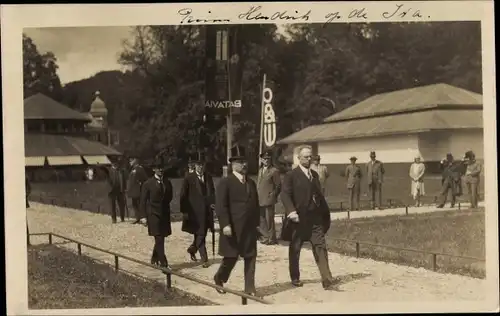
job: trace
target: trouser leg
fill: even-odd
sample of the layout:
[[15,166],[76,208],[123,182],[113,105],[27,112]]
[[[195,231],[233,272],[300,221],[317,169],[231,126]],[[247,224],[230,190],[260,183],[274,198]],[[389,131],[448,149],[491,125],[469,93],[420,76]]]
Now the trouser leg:
[[443,205],[445,204],[447,200],[448,194],[450,187],[450,183],[446,180],[445,180],[442,185],[442,188],[440,194],[440,200],[439,205]]
[[132,208],[133,206],[135,216],[137,221],[139,221],[144,217],[142,213],[141,212],[139,204],[140,199],[138,198],[132,198]]
[[236,257],[224,257],[218,270],[216,273],[216,278],[225,283],[227,282],[232,271],[236,263],[238,258]]
[[376,196],[375,188],[376,184],[374,182],[370,184],[369,183],[369,188],[370,200],[371,208],[374,209],[376,207],[375,202],[375,194]]
[[267,233],[268,241],[271,242],[276,242],[277,240],[276,235],[275,220],[275,206],[273,205],[271,206],[266,207],[266,219]]
[[122,221],[124,221],[125,217],[125,197],[123,193],[120,193],[117,197],[117,201],[120,213],[121,222]]
[[201,259],[203,262],[207,262],[208,260],[208,256],[206,246],[206,234],[204,235],[195,235],[195,248],[198,252],[199,251]]
[[314,225],[313,228],[311,237],[310,241],[312,246],[312,249],[315,260],[320,272],[321,278],[323,282],[332,282],[332,277],[331,272],[329,267],[328,256],[323,228],[319,225]]
[[300,271],[299,266],[300,254],[303,242],[297,230],[294,230],[289,246],[289,270],[291,281],[300,280]]
[[250,293],[254,292],[256,291],[255,286],[255,282],[256,260],[256,256],[254,256],[250,257],[244,258],[244,276],[245,288],[245,292]]
[[115,195],[111,195],[109,198],[109,200],[111,211],[111,217],[113,222],[116,222],[117,217],[116,206],[116,197]]
[[265,206],[261,206],[259,210],[260,214],[259,213],[260,219],[259,232],[261,236],[260,235],[260,240],[263,241],[267,241],[269,240],[267,223],[266,218],[266,208]]
[[165,237],[161,236],[155,236],[155,250],[157,257],[157,258],[162,266],[166,266],[168,265],[168,261],[165,254]]
[[353,211],[355,207],[354,206],[354,187],[352,188],[347,189],[349,190],[349,207],[351,211]]
[[376,186],[376,203],[378,207],[382,207],[382,183],[377,183]]
[[357,209],[357,211],[360,207],[360,184],[358,183],[356,183],[353,189],[354,193],[355,209]]

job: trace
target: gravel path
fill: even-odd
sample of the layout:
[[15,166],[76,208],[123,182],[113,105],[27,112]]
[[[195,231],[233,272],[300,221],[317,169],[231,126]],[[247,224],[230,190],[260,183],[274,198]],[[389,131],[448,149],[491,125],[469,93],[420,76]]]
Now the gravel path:
[[[329,258],[332,274],[341,280],[340,291],[324,291],[319,280],[319,273],[310,250],[304,249],[301,254],[301,278],[305,284],[303,288],[292,288],[289,283],[288,266],[288,247],[278,246],[259,246],[259,250],[256,276],[257,292],[270,301],[278,304],[347,301],[376,301],[383,302],[406,301],[483,300],[486,296],[486,281],[463,276],[437,273],[431,271],[365,259],[361,259],[330,253]],[[30,233],[43,232],[55,232],[101,248],[110,250],[148,262],[153,241],[147,234],[147,228],[137,225],[132,225],[128,222],[112,225],[109,216],[32,202],[28,212],[28,221]],[[181,232],[180,223],[173,223],[173,235],[167,239],[167,254],[172,268],[211,282],[220,260],[217,255],[211,267],[205,269],[190,262],[186,250],[192,239],[191,235]],[[230,294],[220,295],[213,289],[173,276],[173,286],[203,297],[218,304],[240,304],[240,298]],[[164,280],[165,276],[156,270],[125,261],[120,261],[120,269],[155,279]],[[243,263],[239,260],[226,286],[236,290],[243,290]],[[83,247],[83,253],[101,261],[114,264],[114,257]],[[47,242],[47,237],[32,236],[32,244]],[[76,251],[76,244],[62,244],[60,245]],[[54,238],[55,244],[62,241]],[[211,245],[208,251],[211,257]],[[249,304],[260,304],[250,301]]]

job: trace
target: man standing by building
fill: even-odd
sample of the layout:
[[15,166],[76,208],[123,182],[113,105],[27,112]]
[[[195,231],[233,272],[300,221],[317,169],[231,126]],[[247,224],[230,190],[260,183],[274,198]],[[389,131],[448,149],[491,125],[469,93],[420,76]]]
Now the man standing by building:
[[347,188],[349,192],[349,196],[350,208],[351,211],[355,210],[359,210],[360,200],[360,192],[361,180],[362,176],[361,169],[356,163],[357,158],[353,156],[350,159],[351,164],[346,167],[345,175],[347,179]]
[[263,164],[259,170],[257,182],[257,187],[260,209],[260,222],[259,231],[261,235],[261,243],[265,245],[273,245],[277,244],[277,241],[274,216],[275,218],[275,205],[281,190],[281,179],[279,170],[272,165],[271,152],[267,151],[260,155]]
[[[287,226],[291,225],[291,240],[289,246],[289,269],[292,285],[297,287],[304,286],[300,280],[299,261],[301,249],[304,241],[310,241],[312,245],[312,250],[321,275],[323,288],[326,290],[331,290],[335,288],[328,261],[328,254],[325,239],[325,235],[330,227],[330,214],[328,206],[321,190],[318,173],[310,169],[310,162],[312,154],[311,148],[307,146],[300,146],[298,152],[299,166],[288,173],[284,178],[281,198],[285,209]],[[290,229],[289,227],[283,229]]]
[[[226,178],[222,178],[218,185],[215,211],[218,218],[221,232],[219,240],[219,255],[223,257],[222,262],[217,272],[214,277],[215,284],[221,286],[228,281],[230,274],[234,267],[239,256],[244,257],[244,272],[245,286],[244,291],[251,295],[256,295],[255,280],[255,269],[257,253],[257,232],[256,228],[259,224],[259,204],[255,182],[248,177],[248,163],[242,148],[238,152],[234,146],[232,149],[232,155],[229,161],[231,163],[232,171]],[[224,294],[225,292],[217,290],[219,293]]]
[[164,165],[162,160],[157,158],[152,167],[154,175],[145,182],[142,187],[140,203],[143,214],[146,214],[147,218],[148,234],[154,237],[154,245],[151,258],[151,263],[163,267],[168,267],[168,261],[165,252],[165,238],[171,235],[170,205],[173,195],[173,190],[171,182],[166,178],[163,177],[163,171]]
[[319,179],[323,195],[326,195],[325,188],[326,190],[326,183],[327,179],[329,176],[328,168],[325,166],[320,164],[321,158],[319,155],[314,155],[311,160],[311,170],[313,170],[317,172],[319,176]]
[[482,166],[476,161],[475,154],[471,151],[467,151],[464,158],[467,168],[465,174],[464,180],[468,190],[471,206],[474,209],[478,207],[479,195],[479,188],[480,174],[482,170]]
[[373,150],[370,154],[370,160],[366,166],[366,171],[368,186],[369,193],[371,204],[371,209],[380,209],[382,205],[382,187],[385,170],[382,162],[376,159],[376,154]]
[[143,184],[147,179],[147,175],[143,167],[139,163],[138,158],[132,158],[131,161],[131,169],[130,174],[128,179],[127,190],[127,196],[131,199],[134,212],[136,217],[136,221],[132,224],[138,224],[142,221],[140,220],[145,217],[145,214],[142,214],[140,207],[140,200],[141,188]]
[[204,268],[209,268],[208,256],[205,242],[207,233],[209,229],[213,232],[214,228],[213,213],[215,198],[215,191],[213,179],[205,170],[205,162],[203,158],[193,161],[196,170],[185,177],[180,192],[180,210],[183,215],[182,230],[195,236],[194,240],[187,250],[192,261],[197,261],[195,253],[199,251]]
[[124,222],[125,218],[125,192],[126,186],[125,177],[123,171],[119,166],[118,160],[113,159],[111,168],[108,169],[108,179],[109,190],[108,195],[110,203],[111,211],[112,222],[114,225],[117,221],[116,203],[118,204],[120,215],[121,221]]
[[443,208],[446,203],[449,190],[451,194],[451,202],[450,207],[454,207],[456,201],[456,197],[462,195],[461,174],[461,163],[455,161],[453,155],[449,152],[444,160],[441,161],[442,179],[442,189],[440,195],[440,201],[437,208]]

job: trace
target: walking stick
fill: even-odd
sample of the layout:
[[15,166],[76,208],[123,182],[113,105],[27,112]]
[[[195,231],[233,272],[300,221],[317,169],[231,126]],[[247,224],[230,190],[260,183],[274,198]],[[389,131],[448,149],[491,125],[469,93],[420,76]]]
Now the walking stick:
[[213,220],[212,223],[211,231],[212,229],[212,246],[213,258],[215,261],[215,222],[214,209],[215,207],[212,203],[211,207]]

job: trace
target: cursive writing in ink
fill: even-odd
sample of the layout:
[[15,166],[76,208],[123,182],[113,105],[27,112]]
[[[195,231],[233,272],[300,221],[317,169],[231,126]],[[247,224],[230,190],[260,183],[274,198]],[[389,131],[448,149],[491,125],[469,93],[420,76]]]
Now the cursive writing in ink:
[[238,16],[239,19],[252,20],[299,20],[308,21],[310,17],[311,10],[303,14],[299,13],[296,9],[293,13],[288,13],[288,11],[278,11],[269,16],[268,15],[264,15],[259,11],[263,8],[260,6],[252,6],[248,11],[240,14]]
[[362,19],[367,19],[367,14],[364,7],[360,9],[355,9],[350,12],[348,16],[349,19],[353,18]]
[[[204,18],[197,18],[192,15],[193,10],[190,8],[183,8],[178,11],[178,14],[182,16],[183,17],[180,23],[182,24],[187,23],[203,23],[224,22],[230,22],[230,20],[228,19],[224,19],[216,18],[212,19]],[[209,14],[211,14],[211,11],[208,11]]]
[[403,18],[407,16],[411,16],[413,18],[422,18],[422,16],[420,10],[411,8],[405,9],[403,4],[398,4],[400,5],[396,5],[396,9],[394,11],[390,12],[385,11],[382,15],[384,18],[389,19],[393,17],[398,17]]
[[327,20],[325,23],[325,24],[333,22],[335,20],[341,19],[342,18],[339,12],[338,11],[336,12],[332,12],[325,15],[325,17]]

